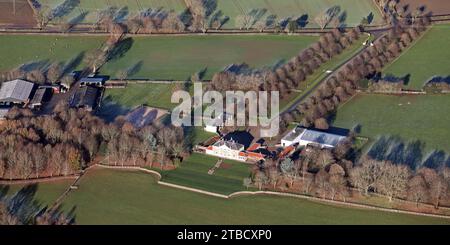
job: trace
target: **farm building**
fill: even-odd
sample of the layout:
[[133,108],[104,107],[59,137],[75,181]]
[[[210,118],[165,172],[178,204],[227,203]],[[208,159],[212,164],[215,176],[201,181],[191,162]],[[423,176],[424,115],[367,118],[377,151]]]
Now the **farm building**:
[[100,77],[91,76],[87,76],[89,77],[84,77],[80,79],[80,86],[90,86],[103,87],[106,80],[106,78],[104,77],[98,76]]
[[325,132],[298,127],[296,127],[285,136],[282,138],[281,143],[283,147],[287,147],[298,144],[300,146],[314,145],[318,146],[322,148],[333,148],[337,146],[340,142],[346,138],[346,135],[341,135]]
[[80,87],[72,97],[70,102],[70,106],[73,107],[80,108],[84,108],[90,111],[91,111],[95,108],[97,104],[97,100],[100,93],[98,88],[87,86],[83,86],[85,87]]
[[50,89],[43,87],[41,87],[37,89],[33,97],[30,102],[30,107],[33,108],[40,107],[46,100],[50,94]]
[[33,83],[18,79],[15,80],[6,82],[5,81],[2,85],[0,91],[0,103],[7,104],[23,104],[28,103],[31,94],[33,90],[34,85]]

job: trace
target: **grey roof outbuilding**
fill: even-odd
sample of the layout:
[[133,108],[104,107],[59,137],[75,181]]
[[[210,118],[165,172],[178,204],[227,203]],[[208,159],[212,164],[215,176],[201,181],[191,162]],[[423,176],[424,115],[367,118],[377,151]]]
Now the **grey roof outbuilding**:
[[6,118],[6,116],[8,113],[10,109],[11,108],[0,108],[0,120],[2,120]]
[[301,137],[301,140],[311,142],[322,145],[335,147],[342,141],[346,138],[346,136],[333,134],[319,131],[311,130],[306,130]]
[[74,95],[70,104],[71,104],[72,107],[85,108],[89,110],[93,110],[95,108],[98,96],[99,96],[99,89],[94,87],[86,86],[79,88]]
[[18,79],[15,80],[6,82],[5,81],[2,85],[0,91],[0,102],[15,103],[26,103],[29,99],[33,89],[34,85],[33,83]]

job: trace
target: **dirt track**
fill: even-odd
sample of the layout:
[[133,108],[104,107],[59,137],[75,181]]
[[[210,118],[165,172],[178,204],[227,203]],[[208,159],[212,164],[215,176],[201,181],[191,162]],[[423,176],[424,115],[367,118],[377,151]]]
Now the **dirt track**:
[[36,21],[34,18],[33,11],[32,9],[26,0],[16,0],[15,9],[15,14],[14,9],[13,0],[5,0],[0,2],[0,24],[22,27],[32,27],[36,26]]
[[433,11],[432,12],[433,15],[441,15],[450,14],[450,1],[448,0],[401,0],[400,3],[404,6],[408,6],[408,9],[412,11],[419,7],[426,6],[425,12]]

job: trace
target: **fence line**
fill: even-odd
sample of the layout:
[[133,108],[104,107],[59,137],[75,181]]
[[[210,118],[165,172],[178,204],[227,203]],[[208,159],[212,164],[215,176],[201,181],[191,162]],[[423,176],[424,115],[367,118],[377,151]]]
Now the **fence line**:
[[79,177],[78,173],[73,175],[62,176],[46,177],[39,178],[25,179],[16,179],[10,180],[4,179],[0,179],[0,185],[12,185],[29,184],[40,183],[57,181],[62,180],[75,179]]

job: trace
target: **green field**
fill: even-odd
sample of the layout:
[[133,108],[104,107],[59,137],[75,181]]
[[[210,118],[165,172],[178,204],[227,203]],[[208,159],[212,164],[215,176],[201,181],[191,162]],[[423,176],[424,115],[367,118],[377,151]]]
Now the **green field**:
[[64,204],[68,211],[75,205],[76,223],[81,224],[450,224],[449,220],[357,209],[352,209],[313,202],[299,199],[268,196],[237,197],[228,200],[157,185],[154,178],[148,174],[133,172],[125,172],[102,169],[89,171],[82,179],[78,190],[73,191],[65,200]]
[[208,170],[214,166],[219,159],[216,157],[195,153],[181,163],[180,167],[175,170],[161,172],[162,177],[162,181],[200,189],[221,194],[230,194],[237,191],[245,190],[243,183],[244,178],[249,177],[250,173],[249,169],[250,165],[240,162],[229,160],[224,160],[225,165],[229,165],[225,168],[220,168],[215,171],[213,175],[208,175]]
[[117,103],[122,106],[126,108],[132,108],[139,105],[145,104],[149,106],[154,107],[166,109],[172,109],[177,105],[171,103],[171,98],[173,90],[175,86],[171,84],[129,84],[126,88],[120,89],[107,89],[104,96],[104,103],[113,102]]
[[[265,20],[269,15],[276,15],[279,20],[289,17],[297,18],[303,15],[308,15],[307,21],[308,21],[307,27],[317,27],[314,19],[319,13],[335,6],[341,7],[339,14],[345,13],[346,17],[344,23],[349,26],[355,26],[359,24],[362,18],[367,16],[371,13],[375,16],[372,23],[378,24],[382,21],[379,12],[374,4],[372,0],[218,0],[215,12],[220,11],[226,16],[231,17],[222,28],[236,28],[236,17],[240,15],[250,14],[252,10],[257,10],[262,11],[261,20]],[[54,20],[55,23],[61,20],[74,20],[79,18],[78,23],[92,23],[96,21],[98,12],[112,6],[118,9],[124,8],[123,15],[126,17],[134,16],[140,11],[149,8],[155,9],[174,10],[179,13],[185,10],[186,6],[183,0],[98,0],[94,1],[88,0],[81,0],[79,5],[77,5],[68,13]],[[42,4],[52,9],[65,1],[62,0],[41,0]],[[83,16],[83,18],[78,17]]]
[[[96,21],[98,12],[106,9],[111,6],[111,7],[115,7],[118,9],[124,8],[125,16],[132,16],[136,15],[140,11],[148,8],[157,9],[162,8],[166,10],[174,10],[179,13],[184,10],[185,10],[186,6],[183,0],[138,0],[140,1],[132,0],[80,0],[80,4],[75,6],[75,7],[70,13],[66,14],[58,19],[68,20],[72,20],[78,17],[83,13],[85,13],[85,17],[81,19],[80,23],[92,23]],[[60,4],[64,2],[64,0],[40,0],[39,2],[43,5],[53,9]],[[59,21],[57,19],[53,21]]]
[[[193,74],[206,69],[205,78],[211,78],[214,73],[233,63],[246,63],[253,67],[270,66],[282,62],[296,54],[318,39],[314,36],[295,36],[275,35],[257,36],[193,36],[171,37],[164,36],[150,37],[139,37],[128,39],[128,43],[131,47],[121,56],[113,58],[101,69],[101,73],[114,77],[119,70],[134,70],[128,78],[186,80]],[[71,68],[79,68],[84,52],[100,47],[106,37],[56,36],[28,35],[0,35],[0,51],[3,56],[9,58],[0,60],[0,71],[8,70],[27,63],[27,69],[42,68],[54,61],[75,63]]]
[[415,45],[392,64],[385,69],[384,73],[394,75],[398,77],[410,76],[408,87],[416,89],[421,89],[428,80],[434,76],[441,76],[446,77],[450,75],[449,66],[450,68],[450,49],[448,48],[450,41],[450,24],[434,25]]
[[[10,197],[13,196],[20,191],[23,197],[31,198],[37,201],[39,205],[44,206],[53,204],[56,199],[69,187],[73,180],[59,180],[50,182],[40,183],[29,185],[17,184],[5,186],[0,185],[0,196],[5,195]],[[24,190],[27,189],[27,191]]]
[[314,20],[318,14],[332,7],[336,6],[340,6],[340,14],[345,12],[346,16],[344,23],[349,26],[354,26],[359,25],[363,17],[367,17],[371,13],[374,15],[373,24],[379,24],[382,20],[379,11],[371,0],[242,0],[219,0],[217,9],[222,10],[225,15],[230,17],[230,21],[225,26],[225,28],[231,28],[236,26],[235,20],[237,16],[244,15],[256,10],[265,11],[265,13],[261,19],[264,20],[270,15],[276,15],[279,20],[289,17],[297,18],[303,15],[308,15],[307,19],[308,23],[305,27],[318,27]]
[[450,95],[428,95],[406,96],[370,95],[358,95],[352,99],[338,110],[333,125],[338,127],[351,128],[358,124],[362,126],[361,131],[361,135],[370,137],[374,140],[377,136],[386,135],[398,136],[408,141],[413,140],[419,140],[425,143],[425,150],[430,151],[434,149],[450,152],[450,112]]
[[[104,37],[76,36],[65,37],[61,36],[27,35],[0,35],[0,52],[3,57],[8,57],[0,59],[0,71],[10,70],[24,64],[26,64],[27,69],[39,68],[43,68],[50,63],[54,61],[72,63],[71,68],[80,68],[80,63],[84,52],[100,47],[105,38]],[[77,62],[77,57],[79,58]]]
[[133,38],[132,46],[121,58],[111,61],[102,68],[102,73],[110,74],[114,77],[119,69],[126,69],[137,64],[141,64],[136,72],[130,76],[131,78],[184,80],[189,79],[191,75],[206,69],[205,79],[210,79],[213,74],[221,70],[231,63],[246,63],[253,67],[270,66],[290,58],[318,39],[314,36],[259,35],[253,36],[232,36],[214,35],[212,36],[185,36],[173,37],[167,36],[145,37],[137,37]]

